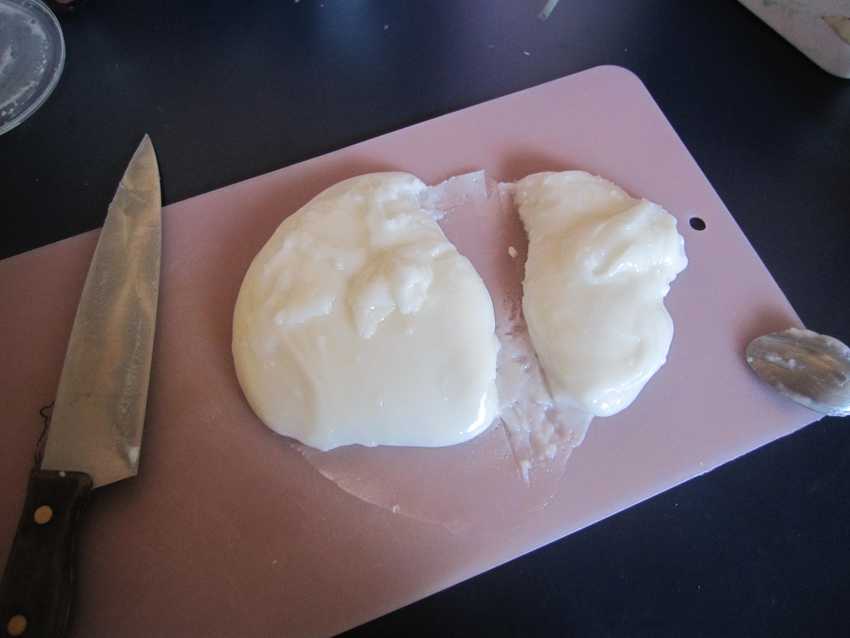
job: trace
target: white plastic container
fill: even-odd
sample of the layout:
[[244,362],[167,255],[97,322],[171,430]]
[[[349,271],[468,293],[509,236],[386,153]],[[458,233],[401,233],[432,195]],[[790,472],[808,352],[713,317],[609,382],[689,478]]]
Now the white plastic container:
[[850,0],[738,0],[808,57],[826,71],[840,77],[850,79]]

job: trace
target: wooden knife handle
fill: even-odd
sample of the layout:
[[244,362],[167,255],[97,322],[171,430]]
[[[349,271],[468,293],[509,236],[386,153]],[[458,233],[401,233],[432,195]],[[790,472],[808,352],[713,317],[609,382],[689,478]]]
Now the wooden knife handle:
[[34,470],[30,477],[25,504],[0,585],[0,637],[49,638],[62,638],[68,630],[74,591],[76,558],[76,534],[77,524],[92,489],[92,478],[86,473]]

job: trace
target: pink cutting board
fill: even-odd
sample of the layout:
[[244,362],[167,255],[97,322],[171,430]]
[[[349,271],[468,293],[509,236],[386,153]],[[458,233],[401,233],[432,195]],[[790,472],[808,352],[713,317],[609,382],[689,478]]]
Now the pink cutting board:
[[[817,415],[774,395],[750,374],[740,355],[747,340],[800,321],[706,179],[640,81],[624,68],[600,67],[414,126],[165,208],[162,286],[147,424],[140,477],[97,491],[81,534],[80,586],[74,636],[316,636],[338,632],[404,605],[566,535],[814,421]],[[614,418],[594,420],[586,439],[571,457],[560,489],[546,508],[481,534],[420,522],[353,498],[319,475],[292,447],[260,425],[240,396],[230,356],[231,313],[241,279],[252,257],[283,218],[329,184],[360,173],[387,169],[411,171],[430,183],[478,168],[505,182],[539,170],[581,168],[614,180],[632,193],[659,202],[678,217],[690,261],[667,300],[677,328],[669,360],[632,407]],[[4,416],[0,431],[0,564],[4,564],[22,502],[30,461],[41,427],[38,409],[52,402],[75,309],[96,238],[91,232],[0,262],[0,395]],[[692,214],[706,220],[707,230],[696,232],[687,225]],[[484,495],[491,483],[485,473],[475,479]]]

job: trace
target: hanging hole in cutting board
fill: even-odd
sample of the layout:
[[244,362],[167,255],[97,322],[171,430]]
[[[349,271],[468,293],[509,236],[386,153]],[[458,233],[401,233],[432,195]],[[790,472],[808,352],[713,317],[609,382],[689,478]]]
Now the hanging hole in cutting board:
[[702,218],[694,216],[689,219],[689,223],[692,229],[699,231],[705,230],[706,226],[705,222]]

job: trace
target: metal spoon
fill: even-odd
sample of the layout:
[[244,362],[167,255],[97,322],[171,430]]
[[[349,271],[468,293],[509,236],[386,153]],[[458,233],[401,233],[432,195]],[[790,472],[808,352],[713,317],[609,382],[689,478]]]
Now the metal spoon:
[[837,339],[804,329],[791,328],[784,331],[764,335],[753,340],[746,349],[747,362],[757,375],[787,397],[813,410],[832,416],[850,416],[850,348]]

